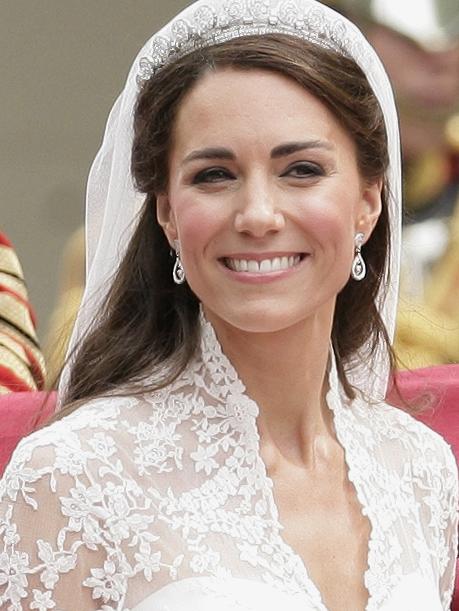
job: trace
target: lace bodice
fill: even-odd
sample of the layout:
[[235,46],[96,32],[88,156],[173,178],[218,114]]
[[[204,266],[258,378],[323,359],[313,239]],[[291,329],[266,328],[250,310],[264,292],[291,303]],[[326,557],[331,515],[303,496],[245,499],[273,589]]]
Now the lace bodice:
[[[156,611],[261,610],[327,611],[301,560],[284,541],[273,495],[273,486],[260,455],[256,404],[249,398],[232,365],[224,355],[209,324],[203,326],[201,352],[172,386],[134,398],[102,398],[88,403],[64,419],[21,441],[0,484],[0,608],[11,610],[27,609]],[[369,566],[365,580],[370,595],[367,610],[439,611],[449,609],[454,577],[457,521],[457,470],[451,451],[440,437],[401,411],[383,404],[367,406],[360,398],[350,403],[339,390],[330,391],[326,400],[333,413],[337,437],[345,451],[349,477],[372,527],[368,554]]]

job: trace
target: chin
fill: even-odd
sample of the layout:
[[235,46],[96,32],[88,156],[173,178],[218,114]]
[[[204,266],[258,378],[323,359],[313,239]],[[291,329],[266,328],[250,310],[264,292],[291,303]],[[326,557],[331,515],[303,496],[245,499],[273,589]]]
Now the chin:
[[204,305],[204,310],[209,321],[215,326],[222,324],[226,326],[232,327],[247,333],[258,333],[262,334],[279,332],[296,325],[310,317],[314,313],[303,308],[301,312],[296,308],[278,303],[267,303],[264,301],[260,300],[257,302],[251,302],[240,303],[231,308],[226,304],[224,308],[209,308]]

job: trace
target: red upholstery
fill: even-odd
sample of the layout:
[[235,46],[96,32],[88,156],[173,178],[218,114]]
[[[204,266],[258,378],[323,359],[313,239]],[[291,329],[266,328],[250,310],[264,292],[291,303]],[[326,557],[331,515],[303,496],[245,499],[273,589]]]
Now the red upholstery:
[[17,392],[0,395],[0,477],[3,472],[6,465],[13,451],[21,438],[29,434],[36,427],[44,423],[54,410],[56,398],[55,393],[40,392]]
[[[416,413],[417,417],[444,437],[452,447],[457,459],[459,459],[459,365],[447,365],[415,370],[411,372],[399,372],[396,377],[402,400],[392,387],[388,394],[388,402],[403,408],[403,401],[416,407],[424,407],[424,409]],[[12,393],[0,396],[0,475],[2,474],[12,452],[21,438],[31,432],[35,426],[42,424],[53,412],[55,404],[55,392],[48,397],[46,392],[24,392],[22,393]],[[452,611],[459,611],[459,575],[458,575]]]
[[[403,400],[414,408],[416,417],[443,436],[451,446],[459,462],[459,365],[445,365],[409,371],[398,372],[396,376]],[[392,404],[404,407],[393,387],[388,394],[388,399]]]

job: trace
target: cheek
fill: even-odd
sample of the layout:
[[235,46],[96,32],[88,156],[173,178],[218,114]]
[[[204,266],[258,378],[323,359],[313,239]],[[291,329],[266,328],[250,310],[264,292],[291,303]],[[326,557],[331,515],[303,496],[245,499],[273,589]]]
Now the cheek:
[[214,202],[206,202],[198,201],[191,196],[182,196],[174,200],[174,211],[179,239],[184,260],[192,263],[193,259],[206,249],[213,239],[218,234],[223,222],[222,216]]
[[311,246],[321,251],[333,249],[341,252],[350,250],[352,253],[352,248],[354,233],[354,210],[353,201],[341,195],[337,195],[334,197],[328,198],[318,197],[308,201],[308,205],[302,208],[301,221],[302,226],[306,235],[309,235],[313,242]]

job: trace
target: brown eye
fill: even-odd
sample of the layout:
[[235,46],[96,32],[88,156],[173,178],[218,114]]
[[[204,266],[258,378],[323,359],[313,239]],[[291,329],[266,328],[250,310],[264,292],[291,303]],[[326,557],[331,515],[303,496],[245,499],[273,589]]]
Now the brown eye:
[[319,176],[324,176],[324,171],[322,167],[316,164],[308,162],[302,162],[300,163],[296,163],[289,167],[285,173],[281,176],[292,176],[296,178],[305,178]]
[[193,184],[211,183],[215,183],[222,182],[226,180],[234,179],[234,176],[227,170],[223,168],[210,168],[205,170],[201,171],[195,176],[193,180]]

